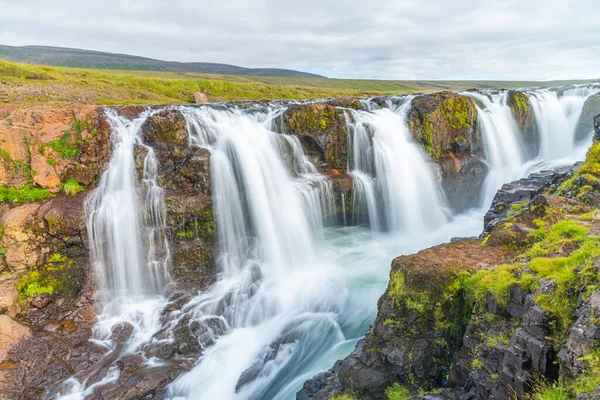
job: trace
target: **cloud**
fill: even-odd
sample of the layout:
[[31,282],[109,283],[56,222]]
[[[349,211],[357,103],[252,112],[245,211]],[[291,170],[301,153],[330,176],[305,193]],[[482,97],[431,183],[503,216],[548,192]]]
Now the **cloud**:
[[0,0],[0,43],[16,45],[39,44],[90,49],[139,55],[166,60],[220,62],[252,67],[276,67],[298,69],[334,77],[389,79],[491,79],[504,80],[597,78],[600,74],[600,44],[599,38],[600,6],[596,0],[518,0],[496,2],[473,0],[399,0],[395,1],[333,0],[226,0],[105,0],[101,2],[26,0]]

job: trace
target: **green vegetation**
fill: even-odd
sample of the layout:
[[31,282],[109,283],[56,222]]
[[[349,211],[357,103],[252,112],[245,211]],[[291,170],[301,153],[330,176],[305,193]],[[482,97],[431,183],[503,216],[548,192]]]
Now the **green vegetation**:
[[81,185],[80,185],[78,181],[72,178],[70,178],[66,180],[66,182],[62,185],[62,189],[65,194],[69,196],[73,196],[82,191],[85,190],[85,186]]
[[29,298],[33,298],[42,294],[52,294],[58,291],[61,292],[69,290],[71,285],[71,278],[70,271],[73,261],[65,256],[58,253],[54,253],[48,259],[47,263],[41,267],[31,267],[28,273],[20,277],[16,284],[16,288],[19,293],[19,301],[22,302]]
[[[337,79],[302,77],[249,76],[153,71],[80,69],[16,63],[0,61],[0,97],[6,102],[24,101],[29,102],[60,101],[81,101],[97,104],[165,104],[190,102],[195,92],[204,92],[211,101],[298,99],[350,96],[365,96],[439,91],[446,90],[465,90],[471,88],[514,88],[526,86],[540,86],[541,82],[465,81],[401,81]],[[559,84],[568,82],[555,82]]]
[[331,400],[358,400],[357,397],[352,394],[348,393],[338,393],[333,396]]
[[553,336],[559,342],[566,333],[572,319],[577,302],[576,288],[586,286],[589,293],[596,288],[599,275],[591,265],[600,255],[600,238],[592,234],[582,221],[575,219],[560,220],[554,223],[551,219],[535,221],[539,227],[528,234],[533,246],[518,258],[524,261],[483,270],[466,279],[465,284],[469,298],[477,311],[483,310],[488,295],[492,295],[504,307],[510,299],[510,286],[517,285],[528,291],[534,289],[541,278],[556,282],[556,288],[552,294],[537,294],[536,301],[540,306],[550,312],[555,320]]
[[396,383],[392,386],[387,388],[386,393],[387,399],[390,400],[407,400],[411,398],[412,396],[410,391],[406,388],[402,386],[397,383]]
[[74,157],[79,155],[78,140],[74,140],[71,136],[71,132],[67,131],[62,135],[60,139],[49,142],[42,146],[42,150],[45,147],[49,147],[56,151],[62,158],[67,159]]
[[40,201],[54,197],[54,195],[46,189],[37,187],[33,187],[30,185],[24,185],[19,188],[9,187],[0,187],[0,202],[10,202],[19,204]]

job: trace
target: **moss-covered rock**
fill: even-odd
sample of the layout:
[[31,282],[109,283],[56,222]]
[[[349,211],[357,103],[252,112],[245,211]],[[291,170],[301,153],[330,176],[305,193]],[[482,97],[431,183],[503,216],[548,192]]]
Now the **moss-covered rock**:
[[465,155],[481,154],[481,141],[477,128],[477,110],[471,98],[457,94],[453,92],[446,91],[418,96],[412,100],[411,107],[408,118],[408,124],[413,138],[422,145],[430,156],[435,159],[451,153],[458,157]]
[[291,105],[284,113],[277,124],[282,127],[282,132],[298,137],[307,155],[312,158],[316,166],[322,171],[333,169],[339,170],[342,174],[346,173],[348,157],[348,136],[344,111],[329,104],[321,103],[310,103],[306,104]]
[[338,375],[342,388],[352,390],[369,398],[379,398],[391,383],[398,382],[413,389],[420,388],[432,388],[443,384],[449,372],[452,355],[460,346],[462,336],[471,314],[464,295],[463,281],[472,273],[493,260],[509,259],[513,254],[511,250],[500,247],[482,247],[477,240],[437,246],[414,255],[397,257],[393,262],[388,288],[378,303],[378,315],[372,330],[366,337],[363,344],[343,362]]
[[184,116],[179,110],[172,109],[170,110],[164,110],[154,114],[146,120],[142,127],[142,135],[145,143],[163,143],[172,146],[186,146],[188,142],[188,135],[186,129],[186,124]]
[[103,116],[103,108],[95,106],[76,104],[65,107],[47,104],[41,104],[25,107],[11,107],[9,112],[4,112],[0,126],[0,157],[4,161],[0,169],[0,186],[18,188],[26,186],[42,188],[54,193],[60,192],[65,181],[72,178],[85,186],[92,184],[99,178],[109,158],[111,146],[109,127]]
[[510,90],[507,94],[506,102],[509,107],[517,125],[521,132],[525,146],[531,157],[536,156],[539,150],[539,139],[537,134],[535,113],[534,112],[528,96],[522,92],[514,90]]

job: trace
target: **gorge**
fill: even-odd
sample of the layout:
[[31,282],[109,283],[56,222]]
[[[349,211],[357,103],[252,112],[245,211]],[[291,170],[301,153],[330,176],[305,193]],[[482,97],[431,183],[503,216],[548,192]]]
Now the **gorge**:
[[[589,245],[586,234],[596,234],[598,197],[596,147],[592,147],[582,167],[539,174],[512,187],[502,185],[544,170],[552,170],[582,161],[593,141],[599,84],[542,89],[480,90],[367,98],[339,98],[310,101],[225,103],[200,105],[99,107],[72,105],[67,109],[41,105],[24,108],[0,106],[1,187],[7,193],[0,204],[0,311],[3,319],[0,359],[0,397],[61,399],[116,398],[226,399],[391,398],[391,391],[407,390],[406,398],[506,398],[508,387],[520,398],[535,390],[540,376],[553,384],[566,371],[573,380],[583,369],[582,361],[600,342],[597,272],[568,295],[581,301],[565,316],[528,292],[556,290],[563,280],[532,266],[527,287],[505,270],[490,278],[479,273],[510,264],[537,245],[535,256],[567,257]],[[569,226],[568,240],[548,251],[552,235],[535,222],[555,213],[585,222],[585,228]],[[554,332],[558,325],[585,325],[586,353],[574,338]],[[505,325],[495,328],[495,343],[483,348],[475,332],[491,328],[490,314]],[[507,354],[519,347],[522,369],[501,376]],[[481,285],[489,280],[507,283],[510,294]],[[525,239],[534,231],[541,239]]]

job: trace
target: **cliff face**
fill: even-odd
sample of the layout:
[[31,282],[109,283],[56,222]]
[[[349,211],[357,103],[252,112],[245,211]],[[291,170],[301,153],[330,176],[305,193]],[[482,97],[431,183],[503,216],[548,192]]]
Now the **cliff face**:
[[308,381],[298,395],[299,399],[345,398],[350,399],[410,398],[429,399],[485,399],[528,398],[533,392],[539,399],[560,398],[594,399],[600,397],[600,248],[597,235],[600,230],[600,186],[600,142],[589,150],[584,164],[576,168],[538,174],[503,187],[498,193],[486,220],[486,230],[483,238],[440,245],[393,261],[388,288],[379,300],[377,318],[372,329],[351,354],[326,375]]
[[[20,399],[42,398],[46,392],[75,373],[96,365],[107,349],[89,342],[91,326],[96,320],[94,275],[90,263],[84,202],[108,164],[112,145],[110,130],[101,107],[74,105],[59,107],[44,105],[21,108],[5,106],[0,131],[0,146],[3,159],[0,189],[0,315],[0,394],[1,398]],[[156,112],[142,128],[143,139],[160,160],[159,183],[165,190],[168,235],[171,246],[173,284],[167,290],[176,294],[172,308],[180,307],[191,298],[184,293],[204,287],[214,280],[214,251],[216,236],[210,189],[209,152],[189,146],[182,115],[175,111]],[[132,387],[112,388],[109,398],[123,398],[150,393],[165,385],[177,375],[178,368],[147,372],[141,359],[126,359],[122,378],[137,382]],[[141,180],[146,147],[138,146],[134,149],[136,168]],[[143,111],[143,107],[117,107],[119,113],[133,118]],[[125,328],[113,334],[124,343],[131,331]],[[178,345],[190,338],[182,331]],[[188,350],[173,350],[180,354]]]

